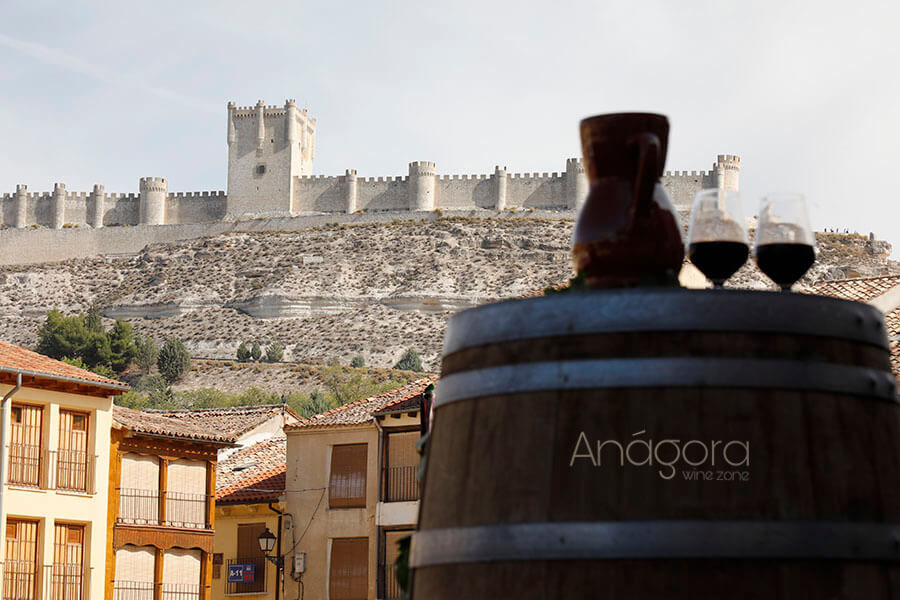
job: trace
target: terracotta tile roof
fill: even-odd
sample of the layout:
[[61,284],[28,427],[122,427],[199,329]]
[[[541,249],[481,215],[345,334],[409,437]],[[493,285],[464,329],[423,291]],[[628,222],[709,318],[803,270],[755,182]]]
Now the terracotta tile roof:
[[224,433],[237,437],[251,430],[271,418],[284,412],[298,420],[302,418],[287,406],[282,404],[242,406],[209,409],[151,410],[151,412],[167,417],[175,418],[201,428]]
[[830,281],[810,286],[803,292],[862,302],[868,302],[883,294],[892,288],[900,284],[900,274],[880,277],[847,279]]
[[359,424],[371,421],[373,414],[377,412],[388,411],[392,408],[399,410],[404,402],[415,402],[428,385],[437,381],[438,376],[433,375],[418,380],[396,389],[386,392],[352,403],[347,404],[285,427],[286,431]]
[[113,412],[113,426],[139,433],[179,439],[184,439],[223,444],[232,444],[236,438],[232,435],[212,429],[201,428],[180,419],[171,418],[155,412],[139,410],[114,405]]
[[286,440],[285,436],[277,436],[234,452],[217,465],[216,496],[216,503],[229,503],[256,502],[266,500],[275,500],[285,491]]
[[73,366],[46,356],[6,342],[0,341],[0,370],[11,372],[21,372],[27,374],[59,380],[70,380],[87,385],[91,385],[116,391],[124,391],[130,388],[127,384],[101,376],[89,371]]
[[884,315],[884,317],[888,338],[900,335],[900,308],[897,308]]

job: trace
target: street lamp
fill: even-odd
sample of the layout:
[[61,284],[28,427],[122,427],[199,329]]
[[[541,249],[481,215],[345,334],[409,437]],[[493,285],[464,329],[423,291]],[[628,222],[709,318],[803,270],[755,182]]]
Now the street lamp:
[[258,538],[259,547],[264,554],[266,559],[276,565],[279,569],[283,569],[283,557],[279,555],[273,556],[268,555],[274,550],[277,539],[275,535],[267,528]]

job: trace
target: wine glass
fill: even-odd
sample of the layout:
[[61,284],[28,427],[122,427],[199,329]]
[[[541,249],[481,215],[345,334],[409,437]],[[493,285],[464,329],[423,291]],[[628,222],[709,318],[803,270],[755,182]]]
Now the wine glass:
[[766,195],[760,204],[759,221],[755,237],[754,252],[757,266],[780,287],[782,292],[789,292],[792,285],[801,278],[812,265],[815,259],[815,245],[803,194],[780,193]]
[[748,237],[745,218],[739,193],[733,190],[717,189],[708,189],[697,193],[693,202],[688,237],[688,251],[691,262],[713,282],[715,288],[721,289],[725,281],[735,273],[747,260],[749,253]]

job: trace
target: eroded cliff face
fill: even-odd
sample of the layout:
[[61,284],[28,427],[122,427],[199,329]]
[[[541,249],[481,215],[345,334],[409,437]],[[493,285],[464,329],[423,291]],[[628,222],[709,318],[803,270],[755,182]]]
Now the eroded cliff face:
[[[492,301],[523,296],[567,280],[572,274],[569,253],[572,219],[500,219],[448,218],[429,223],[413,222],[331,226],[291,233],[232,233],[200,240],[151,246],[134,256],[74,260],[61,263],[0,268],[0,313],[3,317],[0,338],[30,347],[36,343],[36,332],[47,311],[57,307],[67,313],[83,311],[96,302],[106,317],[130,320],[138,334],[164,339],[173,336],[183,339],[196,357],[233,358],[240,341],[279,341],[286,349],[285,360],[320,362],[336,358],[345,364],[354,356],[362,355],[370,366],[391,366],[409,346],[418,349],[428,367],[437,370],[446,320],[453,312]],[[819,234],[819,261],[802,282],[900,272],[896,263],[889,261],[890,245],[855,235]],[[764,288],[771,284],[750,262],[729,282],[732,286]]]

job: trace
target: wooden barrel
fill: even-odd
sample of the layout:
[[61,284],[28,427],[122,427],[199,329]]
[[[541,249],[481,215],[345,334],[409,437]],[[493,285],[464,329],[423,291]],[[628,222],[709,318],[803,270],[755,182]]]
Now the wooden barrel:
[[415,600],[595,598],[621,599],[790,598],[900,598],[900,415],[882,315],[869,305],[815,296],[744,291],[635,289],[576,293],[498,303],[458,313],[448,324],[418,527],[411,550],[412,596]]

